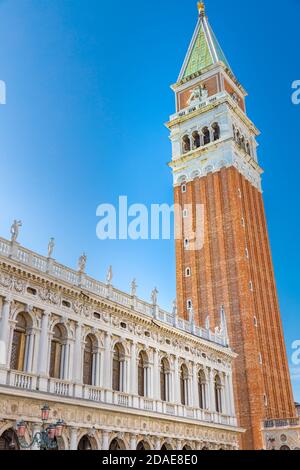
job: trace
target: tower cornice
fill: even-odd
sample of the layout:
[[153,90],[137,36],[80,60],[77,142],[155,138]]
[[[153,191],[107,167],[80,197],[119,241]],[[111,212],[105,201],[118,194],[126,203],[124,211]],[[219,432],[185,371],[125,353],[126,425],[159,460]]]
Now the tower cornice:
[[[165,123],[165,126],[170,130],[179,125],[190,120],[195,117],[199,116],[208,112],[213,109],[218,107],[224,103],[228,105],[230,109],[236,113],[241,120],[249,129],[255,136],[259,136],[260,132],[254,124],[227,93],[225,92],[218,95],[220,95],[219,99],[210,102],[205,106],[200,107],[194,111],[190,112],[182,110],[174,115],[172,120],[172,115],[169,122]],[[216,97],[211,97],[211,100],[215,98]]]

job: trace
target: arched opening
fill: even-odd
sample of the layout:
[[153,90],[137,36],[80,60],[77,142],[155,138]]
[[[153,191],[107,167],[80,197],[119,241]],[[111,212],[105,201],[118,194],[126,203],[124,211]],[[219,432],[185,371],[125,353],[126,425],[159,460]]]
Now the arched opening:
[[203,138],[204,145],[206,145],[210,143],[210,133],[208,127],[204,127],[202,130]]
[[193,149],[199,148],[200,146],[200,136],[198,132],[196,131],[194,131],[192,135]]
[[170,400],[169,399],[169,379],[170,369],[168,360],[165,358],[161,360],[160,375],[160,382],[161,400],[165,402]]
[[151,450],[151,448],[148,442],[143,440],[138,443],[137,448],[136,450],[141,451],[147,451]]
[[280,447],[280,450],[291,450],[289,446],[285,445],[284,445]]
[[190,151],[191,149],[191,144],[190,139],[188,135],[185,135],[182,140],[183,153],[186,153]]
[[214,123],[212,124],[213,136],[213,140],[216,141],[220,139],[220,128],[218,123]]
[[109,449],[111,451],[123,450],[127,450],[126,449],[124,442],[121,439],[115,438],[115,440],[114,438],[110,444]]
[[207,451],[210,449],[208,447],[204,446],[202,449],[202,451]]
[[180,372],[180,385],[181,403],[183,405],[188,405],[188,370],[185,364],[184,363],[181,367]]
[[116,344],[114,348],[113,359],[112,382],[112,387],[114,391],[122,392],[123,391],[123,383],[124,383],[123,379],[124,361],[125,359],[124,354],[124,350],[123,346],[119,343],[117,344]]
[[87,435],[84,435],[80,440],[78,444],[78,450],[85,451],[93,450],[92,449],[92,447],[90,439]]
[[147,396],[148,390],[148,359],[146,354],[143,350],[139,355],[138,372],[138,392],[139,396],[143,397]]
[[60,379],[64,379],[65,369],[66,356],[66,352],[67,348],[66,349],[67,333],[66,329],[63,324],[58,324],[54,326],[53,335],[51,345],[50,362],[50,366],[49,373],[50,377]]
[[239,146],[241,145],[241,138],[239,130],[236,130],[236,141]]
[[249,142],[247,142],[246,145],[246,151],[249,156],[251,156],[251,148]]
[[16,433],[13,429],[7,429],[0,437],[0,451],[5,450],[20,450]]
[[199,401],[199,405],[200,409],[205,410],[206,408],[206,379],[205,374],[203,370],[201,370],[199,371],[198,380],[198,385]]
[[172,446],[168,443],[164,443],[161,448],[162,451],[167,451],[172,450]]
[[245,139],[243,135],[240,140],[240,145],[243,150],[246,151],[246,148]]
[[185,445],[182,450],[185,451],[192,451],[192,450],[191,446],[187,445]]
[[97,342],[96,337],[92,335],[87,335],[85,342],[84,356],[83,367],[83,383],[86,385],[95,385],[96,365],[96,350]]
[[222,413],[222,387],[221,380],[218,374],[217,376],[216,374],[214,387],[215,389],[215,400],[216,412],[218,413]]
[[16,319],[16,325],[14,329],[12,343],[11,353],[10,368],[13,370],[24,371],[28,371],[28,358],[29,348],[30,334],[31,320],[28,314],[20,313]]

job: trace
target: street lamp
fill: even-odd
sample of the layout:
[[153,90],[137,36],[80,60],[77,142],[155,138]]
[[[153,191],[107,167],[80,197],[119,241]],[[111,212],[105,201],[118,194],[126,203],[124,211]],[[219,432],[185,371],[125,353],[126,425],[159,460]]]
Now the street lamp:
[[61,438],[64,424],[63,420],[59,420],[56,424],[46,424],[49,419],[50,409],[48,405],[44,405],[41,410],[41,414],[42,426],[41,430],[35,434],[30,444],[27,444],[25,439],[26,425],[23,419],[17,423],[17,434],[18,442],[21,448],[25,449],[29,449],[36,445],[41,450],[57,450],[58,447],[57,442],[57,438]]

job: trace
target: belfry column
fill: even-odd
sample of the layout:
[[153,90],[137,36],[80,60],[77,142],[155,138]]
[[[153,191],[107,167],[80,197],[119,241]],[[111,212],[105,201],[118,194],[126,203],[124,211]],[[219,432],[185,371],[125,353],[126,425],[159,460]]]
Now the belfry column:
[[[0,327],[0,369],[8,366],[7,362],[8,360],[8,347],[9,347],[8,343],[9,333],[9,317],[12,300],[8,298],[5,298],[3,304],[2,309],[2,313]],[[2,378],[0,374],[0,381]]]

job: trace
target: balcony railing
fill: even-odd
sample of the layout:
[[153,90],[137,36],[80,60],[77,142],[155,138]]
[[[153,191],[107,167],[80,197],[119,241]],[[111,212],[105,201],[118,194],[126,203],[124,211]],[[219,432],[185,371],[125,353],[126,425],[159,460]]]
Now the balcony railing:
[[7,240],[0,238],[0,256],[17,260],[17,261],[42,273],[50,275],[58,280],[62,280],[74,286],[83,288],[87,291],[105,298],[110,299],[126,308],[134,309],[137,312],[151,318],[156,318],[162,322],[198,337],[215,343],[222,346],[227,347],[227,339],[221,334],[217,334],[205,329],[196,327],[192,328],[190,323],[181,319],[176,319],[173,314],[151,304],[139,298],[134,298],[130,295],[103,283],[62,265],[51,259],[42,256],[22,247],[18,244],[13,245]]
[[296,427],[300,427],[300,417],[296,418],[278,419],[268,420],[264,421],[263,425],[265,429],[276,428],[281,428]]
[[229,416],[216,413],[210,411],[175,403],[170,403],[148,397],[142,397],[126,393],[103,389],[92,386],[77,384],[67,381],[51,378],[47,378],[43,388],[41,385],[40,378],[36,375],[10,370],[7,374],[5,385],[15,388],[33,392],[37,391],[41,391],[53,396],[57,396],[61,398],[71,398],[81,400],[83,399],[95,403],[111,404],[123,407],[149,411],[151,412],[195,420],[201,422],[212,423],[236,427],[237,423],[236,418]]

